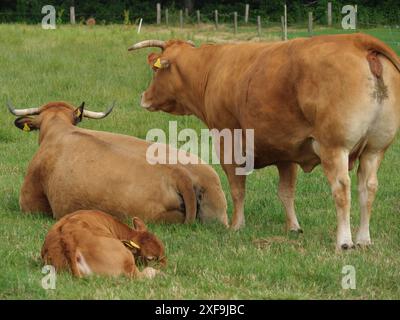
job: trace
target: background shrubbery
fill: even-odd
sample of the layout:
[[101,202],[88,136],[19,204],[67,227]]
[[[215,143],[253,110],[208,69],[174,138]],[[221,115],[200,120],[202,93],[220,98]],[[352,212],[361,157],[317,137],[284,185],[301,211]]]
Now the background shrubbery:
[[[160,2],[163,8],[169,8],[171,14],[176,13],[179,9],[188,8],[191,16],[195,18],[195,10],[201,10],[203,21],[213,20],[213,10],[219,10],[221,22],[230,21],[232,12],[237,11],[240,17],[244,15],[245,2],[250,4],[250,21],[255,22],[256,16],[260,15],[265,19],[278,22],[283,11],[282,6],[285,0],[222,0],[218,1],[212,0],[151,0],[147,1],[135,0],[115,0],[111,1],[101,0],[0,0],[0,22],[16,22],[39,23],[42,17],[41,9],[44,5],[51,4],[56,7],[59,17],[59,21],[69,22],[69,7],[73,4],[76,8],[77,22],[82,21],[93,16],[97,21],[105,23],[124,23],[124,10],[130,10],[130,21],[135,22],[139,17],[143,17],[147,22],[156,22],[156,3]],[[359,20],[365,23],[378,24],[400,24],[400,1],[396,0],[332,0],[333,6],[333,17],[335,22],[339,22],[340,12],[341,7],[346,4],[357,4],[359,8]],[[289,23],[300,23],[306,20],[308,11],[313,11],[317,22],[326,23],[327,0],[292,0],[287,2]]]

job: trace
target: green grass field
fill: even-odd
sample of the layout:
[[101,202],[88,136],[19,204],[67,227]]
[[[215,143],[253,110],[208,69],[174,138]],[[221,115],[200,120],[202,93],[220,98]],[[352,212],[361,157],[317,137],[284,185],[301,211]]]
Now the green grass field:
[[[138,37],[135,28],[122,26],[71,27],[63,26],[55,30],[42,30],[40,26],[0,25],[0,151],[0,298],[5,299],[268,299],[294,298],[299,299],[400,299],[400,166],[400,138],[395,142],[387,153],[379,172],[380,184],[371,224],[371,233],[374,244],[369,250],[354,250],[340,254],[335,253],[336,216],[328,184],[319,167],[311,174],[299,173],[296,208],[304,233],[297,239],[288,238],[284,230],[284,211],[276,195],[278,175],[276,168],[266,168],[255,172],[248,177],[246,207],[246,227],[238,232],[231,232],[218,225],[150,225],[151,229],[165,242],[169,263],[164,276],[151,280],[132,281],[123,277],[114,279],[97,277],[76,280],[68,273],[58,274],[55,290],[44,290],[41,286],[41,270],[40,251],[45,235],[55,220],[43,215],[25,215],[20,212],[18,204],[19,192],[28,163],[37,149],[38,133],[24,133],[13,126],[14,117],[7,112],[5,105],[7,97],[18,107],[35,107],[52,100],[65,100],[77,105],[84,100],[89,109],[101,111],[113,100],[117,100],[117,107],[109,117],[103,120],[84,120],[80,126],[87,128],[116,132],[144,138],[150,128],[168,129],[168,120],[177,120],[179,128],[200,129],[204,127],[195,117],[175,117],[167,114],[146,112],[139,107],[140,94],[147,86],[151,78],[151,72],[146,63],[147,49],[128,54],[127,47],[136,41],[148,38],[194,37],[197,43],[219,36],[210,31],[195,37],[195,30],[188,29],[182,32],[148,28]],[[356,290],[342,290],[342,268],[347,265],[355,266],[356,273]],[[359,215],[355,175],[352,171],[352,217],[353,233],[357,230]],[[390,33],[385,29],[376,29],[369,32],[387,41],[400,41],[399,33]],[[216,165],[229,203],[229,214],[232,208],[227,181],[220,167]],[[305,34],[304,30],[289,33],[291,37]],[[249,37],[241,34],[242,40]],[[400,47],[394,47],[400,54]]]

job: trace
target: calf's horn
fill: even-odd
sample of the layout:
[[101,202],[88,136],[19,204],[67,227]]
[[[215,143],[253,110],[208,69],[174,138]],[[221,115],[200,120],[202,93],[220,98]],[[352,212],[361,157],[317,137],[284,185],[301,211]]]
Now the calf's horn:
[[7,105],[8,109],[13,115],[18,116],[36,115],[39,114],[39,108],[35,108],[19,109],[15,109],[9,100],[8,102],[7,100]]
[[143,48],[152,47],[158,47],[164,50],[166,45],[165,46],[165,41],[159,40],[146,40],[137,43],[128,48],[128,51],[131,51]]
[[88,118],[95,119],[101,119],[107,117],[112,111],[115,105],[115,102],[113,102],[112,106],[105,112],[97,112],[86,110],[84,108],[83,112],[83,116]]

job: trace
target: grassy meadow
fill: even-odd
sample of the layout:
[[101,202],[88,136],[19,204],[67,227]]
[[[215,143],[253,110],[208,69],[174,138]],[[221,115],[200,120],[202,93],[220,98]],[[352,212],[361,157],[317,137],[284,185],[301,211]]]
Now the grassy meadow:
[[[167,131],[169,119],[178,121],[178,129],[193,128],[199,130],[204,127],[196,117],[178,117],[161,113],[149,113],[139,107],[140,94],[149,84],[152,73],[146,62],[147,53],[159,49],[147,49],[128,54],[127,47],[137,41],[150,38],[192,38],[199,44],[206,41],[233,40],[233,35],[227,32],[216,35],[211,29],[196,34],[195,29],[173,30],[151,27],[145,28],[139,36],[134,27],[118,26],[62,26],[55,30],[42,30],[39,25],[0,25],[0,184],[0,299],[287,299],[400,299],[400,138],[387,152],[379,173],[380,187],[376,200],[371,225],[371,233],[374,245],[367,250],[354,250],[340,254],[335,253],[336,215],[328,184],[319,167],[311,174],[300,173],[297,186],[296,209],[304,234],[295,239],[287,236],[284,230],[284,211],[276,195],[278,178],[277,170],[272,167],[256,171],[248,177],[246,205],[246,227],[238,232],[231,232],[218,225],[149,225],[151,229],[165,242],[169,264],[164,271],[165,275],[152,280],[131,281],[123,277],[113,278],[92,277],[85,279],[76,279],[67,273],[58,274],[55,291],[41,288],[42,270],[40,251],[46,233],[55,220],[42,214],[26,215],[20,212],[18,203],[19,193],[27,166],[38,147],[38,136],[37,132],[25,133],[13,126],[14,117],[6,110],[5,102],[9,97],[16,107],[35,107],[52,100],[65,100],[77,105],[85,100],[87,108],[97,111],[103,110],[115,99],[118,105],[111,115],[103,120],[85,120],[79,125],[85,128],[116,132],[144,138],[150,128],[161,128]],[[342,268],[347,265],[355,266],[356,273],[356,290],[342,290]],[[352,217],[353,235],[358,230],[359,214],[355,169],[352,173]],[[381,28],[367,31],[389,42],[400,42],[400,33]],[[221,178],[229,204],[229,216],[232,208],[227,180],[220,167],[214,166]],[[237,35],[238,40],[253,40],[254,34],[243,32]],[[291,30],[290,37],[307,35],[304,30]],[[272,33],[263,40],[273,40],[277,37]],[[320,29],[320,33],[339,32]],[[400,46],[392,46],[400,54]]]

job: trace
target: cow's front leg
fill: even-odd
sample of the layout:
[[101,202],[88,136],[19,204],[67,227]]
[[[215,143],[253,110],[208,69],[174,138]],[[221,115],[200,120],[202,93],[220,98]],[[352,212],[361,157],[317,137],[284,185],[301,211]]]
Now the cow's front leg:
[[341,149],[324,148],[321,146],[320,152],[321,162],[324,172],[330,184],[336,207],[337,215],[337,242],[336,247],[338,251],[342,249],[346,250],[354,247],[352,240],[350,220],[351,196],[350,188],[351,184],[348,172],[348,159],[349,155],[348,151]]
[[232,230],[237,230],[244,226],[245,222],[244,211],[245,189],[245,185],[246,177],[245,175],[237,175],[235,170],[237,166],[233,165],[223,165],[223,168],[228,178],[234,208],[231,226]]
[[360,163],[358,171],[358,183],[359,199],[361,211],[360,227],[357,234],[356,240],[356,244],[362,247],[370,246],[371,242],[369,227],[369,223],[371,215],[373,201],[374,201],[378,185],[377,172],[383,156],[383,152],[372,153],[364,152],[360,158]]
[[293,232],[302,233],[302,230],[299,224],[296,216],[294,204],[295,194],[295,188],[298,168],[297,164],[289,162],[283,162],[277,164],[279,175],[280,181],[279,179],[278,195],[285,209],[286,213],[286,230],[289,232]]
[[170,211],[165,211],[158,213],[148,220],[150,222],[171,224],[175,223],[179,224],[180,223],[184,223],[185,219],[185,214],[182,212],[178,210],[168,210]]

